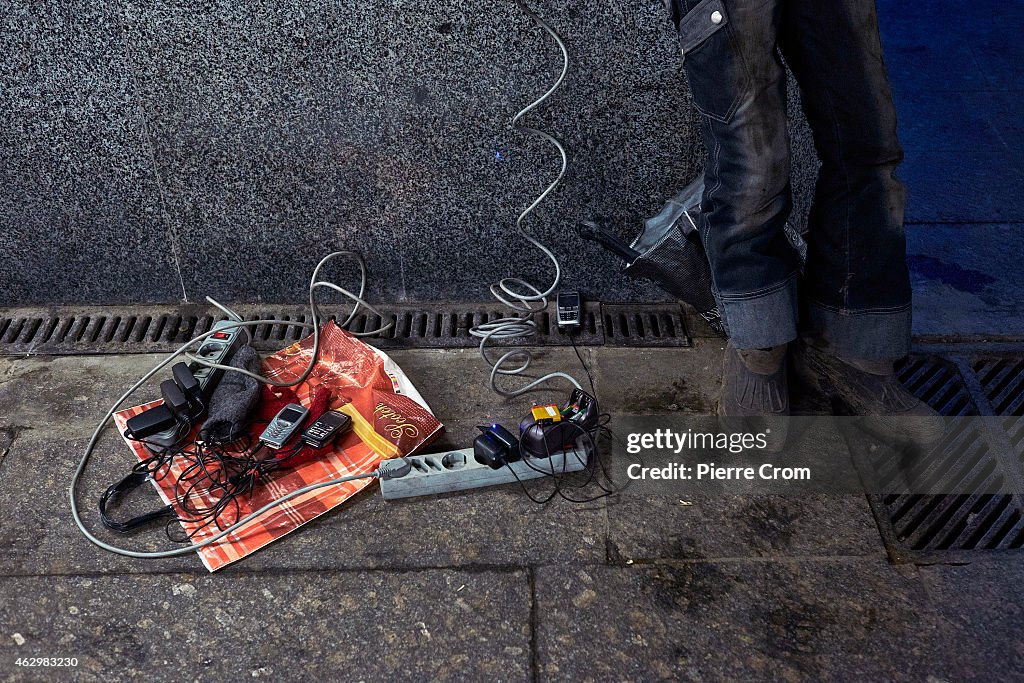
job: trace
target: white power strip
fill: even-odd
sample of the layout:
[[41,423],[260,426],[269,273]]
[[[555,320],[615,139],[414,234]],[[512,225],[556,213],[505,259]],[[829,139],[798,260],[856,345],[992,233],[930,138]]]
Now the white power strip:
[[546,458],[531,457],[524,455],[524,459],[511,463],[505,467],[494,469],[475,460],[472,447],[448,452],[406,457],[413,467],[407,475],[390,479],[381,479],[380,484],[383,498],[387,500],[428,495],[434,495],[469,489],[537,478],[546,475],[556,475],[583,470],[587,463],[587,453],[582,450],[559,451]]

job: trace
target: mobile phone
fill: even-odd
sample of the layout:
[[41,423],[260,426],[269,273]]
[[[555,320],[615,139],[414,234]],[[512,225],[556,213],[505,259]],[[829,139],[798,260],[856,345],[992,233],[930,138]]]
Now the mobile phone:
[[576,328],[580,326],[581,322],[581,298],[579,292],[559,292],[556,300],[557,326],[560,328]]
[[292,403],[287,405],[273,418],[260,436],[260,441],[270,448],[280,449],[295,435],[302,423],[308,415],[308,409],[299,404]]
[[340,411],[327,411],[314,421],[302,434],[302,440],[313,449],[320,449],[327,445],[339,435],[351,427],[352,420],[350,416]]

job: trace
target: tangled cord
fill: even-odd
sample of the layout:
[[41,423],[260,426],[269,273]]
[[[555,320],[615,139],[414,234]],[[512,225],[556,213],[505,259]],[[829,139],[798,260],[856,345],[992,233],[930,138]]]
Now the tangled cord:
[[[177,472],[167,493],[173,502],[161,511],[156,511],[124,523],[115,522],[102,511],[119,491],[119,486],[110,487],[101,499],[101,515],[105,525],[112,529],[125,532],[159,518],[165,519],[164,533],[172,542],[187,543],[210,525],[222,531],[240,518],[242,497],[248,496],[274,472],[289,466],[289,460],[307,448],[303,442],[267,455],[264,445],[246,434],[230,442],[198,440],[184,445],[184,438],[166,447],[155,447],[143,440],[131,439],[144,445],[153,455],[132,467],[132,474],[145,475],[152,481],[159,482],[171,475],[172,463],[177,465]],[[187,531],[182,531],[181,526],[192,527]]]
[[[507,462],[506,466],[529,499],[536,504],[546,504],[557,496],[570,503],[581,504],[589,503],[614,494],[619,491],[608,470],[599,443],[602,437],[612,438],[613,434],[607,426],[610,416],[606,413],[599,416],[600,423],[594,428],[589,430],[580,425],[569,423],[579,433],[571,450],[566,449],[561,468],[556,468],[550,453],[543,459],[530,457],[523,452],[521,441],[519,448],[519,459],[530,469],[545,476],[537,482],[549,481],[553,483],[552,489],[545,495],[535,496]],[[570,491],[586,489],[595,485],[600,492],[594,495],[580,497],[570,496]],[[572,471],[568,470],[570,456],[583,465],[582,470]],[[541,460],[548,462],[551,466],[547,468],[533,464]],[[559,425],[550,425],[546,429],[553,429]]]
[[[519,459],[530,469],[543,475],[537,482],[551,481],[554,487],[545,495],[535,496],[507,461],[506,466],[529,499],[536,504],[546,504],[557,496],[570,503],[582,504],[589,503],[614,494],[622,490],[609,473],[601,441],[612,441],[615,437],[611,429],[607,426],[611,419],[611,414],[601,413],[591,373],[573,339],[573,345],[583,370],[588,378],[594,400],[594,409],[598,414],[597,424],[590,429],[571,421],[565,421],[543,427],[542,443],[548,444],[547,430],[560,429],[559,425],[568,425],[577,432],[572,449],[566,449],[561,468],[556,468],[552,459],[553,452],[547,453],[545,458],[530,458],[523,450],[521,440],[519,444]],[[580,497],[573,496],[569,492],[587,489],[597,486],[598,494]],[[582,470],[568,471],[570,457],[575,458],[582,466]],[[548,469],[533,463],[542,461],[549,463]]]
[[[352,300],[355,304],[345,321],[337,324],[343,328],[350,324],[358,312],[360,306],[364,306],[383,320],[387,317],[364,300],[367,277],[365,262],[358,253],[349,251],[339,251],[329,254],[320,261],[313,271],[309,287],[309,306],[311,314],[311,323],[302,323],[289,321],[269,320],[245,322],[235,313],[208,296],[206,300],[223,311],[238,324],[223,327],[220,329],[241,328],[251,340],[251,334],[247,328],[263,324],[283,324],[312,329],[313,345],[310,361],[298,379],[292,381],[280,382],[237,367],[210,362],[188,352],[188,348],[215,332],[213,330],[194,339],[179,349],[171,358],[181,354],[190,361],[211,368],[240,373],[262,383],[277,387],[289,387],[299,384],[307,379],[318,359],[319,351],[319,329],[322,324],[319,306],[314,298],[318,289],[329,289],[335,291]],[[360,271],[360,284],[358,296],[330,281],[318,280],[321,269],[329,262],[338,256],[346,256],[356,260]],[[393,320],[374,330],[359,332],[349,332],[354,336],[373,336],[392,328],[395,324]]]
[[[558,287],[561,276],[560,264],[554,253],[524,228],[524,221],[550,194],[562,181],[568,166],[568,157],[564,147],[558,139],[546,132],[520,123],[525,116],[545,102],[561,87],[569,69],[569,53],[563,41],[553,28],[542,19],[521,0],[516,0],[517,5],[555,40],[563,56],[562,70],[555,82],[543,95],[518,112],[511,121],[512,127],[545,140],[557,149],[561,160],[561,166],[557,176],[547,187],[516,219],[516,228],[525,239],[540,250],[553,265],[555,272],[552,283],[544,291],[519,277],[506,277],[490,285],[490,291],[497,300],[519,314],[500,318],[471,328],[469,333],[480,340],[479,350],[481,358],[491,367],[489,386],[496,393],[505,397],[519,396],[552,379],[561,378],[568,380],[577,388],[582,388],[577,380],[566,373],[558,372],[549,373],[517,389],[503,389],[496,384],[498,375],[519,375],[527,370],[534,358],[528,349],[512,349],[493,361],[487,354],[486,345],[488,341],[533,336],[538,328],[532,316],[548,307],[548,298]],[[521,363],[515,367],[506,367],[513,361]]]
[[[96,427],[74,473],[68,490],[69,502],[74,521],[79,530],[90,542],[107,551],[134,558],[164,558],[188,554],[215,543],[234,531],[281,504],[311,491],[359,479],[380,476],[380,469],[370,473],[353,475],[305,486],[267,504],[200,543],[188,547],[156,552],[132,551],[109,544],[97,537],[84,525],[79,511],[77,488],[102,434],[115,413],[127,399],[159,372],[173,363],[181,355],[200,365],[243,374],[265,384],[278,387],[295,386],[306,380],[318,360],[321,317],[315,294],[319,289],[330,289],[343,295],[353,302],[353,309],[341,326],[348,325],[354,318],[361,305],[384,320],[388,318],[365,300],[366,266],[360,255],[350,251],[336,251],[323,258],[314,269],[309,287],[310,324],[274,319],[245,321],[228,308],[208,297],[209,302],[224,312],[233,322],[197,336],[176,350],[137,381],[109,408]],[[212,363],[188,352],[214,334],[227,329],[242,329],[248,334],[248,328],[260,325],[288,325],[312,328],[313,344],[310,360],[303,372],[293,380],[279,381],[227,365]],[[319,279],[322,268],[329,262],[340,257],[352,258],[358,262],[361,280],[358,294],[353,293],[332,282]],[[171,458],[184,452],[180,446],[181,436],[175,446],[158,452],[144,462],[157,473],[164,466],[169,470]],[[394,326],[393,319],[375,330],[352,334],[363,336],[377,334]]]
[[[262,443],[251,448],[247,443],[238,450],[230,451],[216,445],[210,446],[197,441],[194,449],[180,453],[181,459],[188,463],[182,470],[174,486],[176,506],[181,512],[167,524],[165,530],[169,539],[176,542],[188,542],[204,529],[213,525],[220,531],[237,522],[241,511],[240,497],[249,496],[268,475],[281,468],[283,462],[303,449],[303,443],[275,453],[271,458],[258,457],[264,450]],[[178,529],[172,522],[195,526],[192,530],[184,533],[184,538],[174,536],[171,532]]]

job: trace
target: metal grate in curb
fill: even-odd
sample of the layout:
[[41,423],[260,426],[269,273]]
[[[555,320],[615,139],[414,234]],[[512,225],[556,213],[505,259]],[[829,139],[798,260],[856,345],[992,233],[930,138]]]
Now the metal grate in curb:
[[601,307],[604,329],[605,344],[611,346],[640,347],[688,347],[693,345],[688,334],[682,309],[677,304],[655,305],[606,304]]
[[[961,495],[872,495],[868,497],[890,556],[896,562],[934,562],[967,561],[979,551],[1016,551],[1024,546],[1024,508],[1018,495],[965,494]],[[1013,376],[1012,368],[1022,364],[1013,358],[999,357],[969,364],[962,358],[951,359],[919,354],[898,365],[897,372],[902,384],[942,415],[963,417],[993,415],[991,398],[1003,397],[1008,405],[1015,405],[1011,387],[1021,385],[1020,372]],[[1014,474],[1011,470],[1023,464],[1024,428],[1006,422],[1006,435],[982,433],[978,424],[966,420],[946,436],[943,443],[924,466],[938,481],[975,482],[981,490],[994,488]],[[872,470],[882,483],[895,474],[896,464],[855,452],[853,457],[869,460]],[[1005,435],[1017,450],[1016,464],[999,455],[1007,443]]]
[[[479,346],[480,339],[470,335],[470,329],[511,315],[498,309],[466,308],[441,306],[428,309],[401,309],[392,314],[395,326],[379,335],[363,338],[369,343],[382,348],[462,348]],[[571,345],[568,333],[558,329],[553,307],[532,316],[538,328],[535,335],[503,340],[491,340],[488,344],[514,346],[523,345],[549,346]],[[599,345],[604,343],[599,304],[595,302],[584,305],[581,330],[574,335],[576,343],[582,345]],[[382,326],[383,320],[375,314],[358,314],[349,326],[349,330],[357,333],[373,330]]]
[[[0,311],[0,355],[60,355],[150,353],[169,352],[210,329],[214,322],[225,318],[221,312],[201,305],[150,306],[125,309],[103,308]],[[606,307],[595,301],[584,305],[581,329],[571,337],[557,326],[554,305],[533,315],[538,331],[532,336],[491,342],[496,345],[562,346],[574,343],[587,346],[606,344],[605,319],[613,320],[613,344],[637,346],[690,346],[682,307],[675,305],[614,307],[610,318],[602,313]],[[480,344],[468,331],[473,327],[511,315],[494,307],[467,304],[455,305],[394,306],[381,309],[396,325],[381,334],[363,338],[369,343],[382,348],[466,348]],[[307,333],[308,311],[305,306],[273,306],[245,305],[233,307],[246,321],[277,319],[288,322],[254,327],[254,345],[261,351],[274,351],[302,338]],[[382,317],[372,313],[359,313],[348,327],[352,332],[364,332],[382,327]]]

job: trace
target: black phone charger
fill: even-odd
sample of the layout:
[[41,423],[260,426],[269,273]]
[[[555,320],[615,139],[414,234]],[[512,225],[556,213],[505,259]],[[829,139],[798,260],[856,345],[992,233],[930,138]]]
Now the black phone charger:
[[498,424],[477,426],[482,433],[474,439],[474,456],[477,461],[494,469],[498,469],[510,462],[514,462],[520,458],[517,439],[506,429]]

